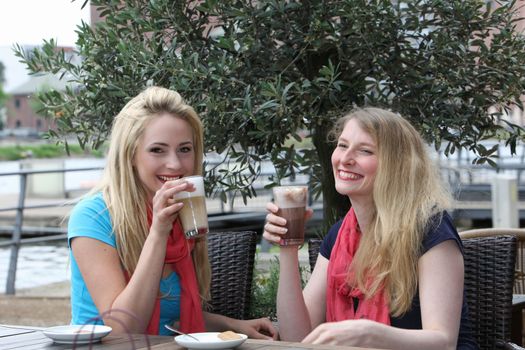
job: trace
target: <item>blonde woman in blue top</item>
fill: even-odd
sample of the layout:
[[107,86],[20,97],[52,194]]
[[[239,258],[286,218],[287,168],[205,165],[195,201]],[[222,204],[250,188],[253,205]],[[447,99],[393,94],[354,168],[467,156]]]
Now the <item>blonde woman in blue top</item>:
[[150,87],[128,102],[114,120],[106,165],[101,183],[74,208],[69,220],[68,241],[71,249],[72,285],[72,323],[94,322],[93,318],[102,315],[102,322],[112,327],[115,333],[129,332],[134,333],[169,334],[163,325],[170,324],[187,332],[232,330],[256,338],[276,338],[277,334],[269,319],[238,320],[203,311],[210,296],[210,272],[206,239],[186,240],[180,229],[178,213],[183,204],[174,202],[172,198],[177,192],[194,190],[191,184],[183,180],[185,176],[202,174],[203,148],[202,124],[192,107],[186,104],[178,93],[164,88]]

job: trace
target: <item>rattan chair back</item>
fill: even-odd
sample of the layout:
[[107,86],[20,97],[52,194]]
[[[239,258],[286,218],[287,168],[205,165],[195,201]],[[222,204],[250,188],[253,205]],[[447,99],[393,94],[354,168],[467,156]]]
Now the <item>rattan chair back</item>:
[[308,242],[309,261],[311,272],[312,272],[315,266],[318,256],[320,248],[322,241],[321,239],[310,239]]
[[212,272],[211,285],[211,291],[210,312],[238,319],[246,319],[250,308],[253,274],[257,237],[257,233],[253,231],[240,231],[238,232],[216,232],[208,234],[208,252]]
[[459,233],[462,238],[482,237],[504,235],[514,235],[517,239],[517,250],[515,271],[514,280],[514,294],[525,294],[525,229],[519,228],[485,228],[481,229],[475,229],[463,231]]
[[497,349],[510,340],[511,333],[512,299],[513,280],[517,241],[515,236],[507,235],[472,238],[462,238],[464,248],[465,284],[465,293],[468,305],[469,318],[471,322],[472,332],[481,349]]

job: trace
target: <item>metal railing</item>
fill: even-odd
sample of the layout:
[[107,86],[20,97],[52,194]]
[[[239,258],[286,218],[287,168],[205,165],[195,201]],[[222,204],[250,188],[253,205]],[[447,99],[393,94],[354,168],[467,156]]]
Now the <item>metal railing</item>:
[[[11,233],[11,238],[6,241],[0,242],[0,248],[5,247],[10,247],[10,254],[5,293],[9,295],[15,295],[15,285],[19,255],[19,251],[22,245],[27,244],[58,241],[67,239],[67,229],[59,227],[29,227],[23,225],[24,217],[24,210],[31,209],[38,209],[68,206],[74,206],[79,200],[70,200],[64,203],[64,201],[33,205],[26,204],[28,184],[28,180],[30,176],[45,174],[94,171],[102,171],[104,167],[96,166],[97,167],[67,168],[40,170],[23,170],[12,172],[0,173],[0,177],[5,176],[19,176],[19,188],[18,201],[16,206],[4,207],[0,208],[0,212],[9,212],[16,211],[15,221],[13,226],[0,226],[0,232]],[[261,204],[259,212],[235,212],[233,204],[236,199],[229,193],[227,205],[221,200],[217,199],[220,204],[217,207],[218,213],[209,217],[210,227],[215,223],[254,220],[264,220],[265,213],[264,209],[264,205]],[[263,185],[255,184],[254,187],[258,194],[269,194],[271,191],[264,189]],[[23,234],[35,234],[37,233],[43,236],[28,238],[22,238]],[[273,174],[261,174],[262,178],[268,177]],[[294,184],[306,184],[307,181],[299,181]],[[319,211],[319,205],[315,206]]]
[[0,176],[9,176],[18,175],[20,179],[18,202],[17,206],[13,207],[0,208],[0,212],[16,210],[15,222],[12,233],[11,239],[6,242],[0,242],[0,247],[5,246],[11,246],[9,264],[6,285],[6,294],[11,295],[15,294],[15,284],[19,249],[22,244],[61,240],[67,236],[63,230],[57,229],[52,230],[46,229],[50,232],[55,233],[49,236],[22,239],[22,227],[25,209],[32,209],[54,207],[62,205],[64,203],[51,203],[39,205],[25,205],[28,179],[29,175],[56,173],[62,173],[74,171],[84,171],[101,170],[101,167],[91,167],[87,168],[60,169],[48,170],[22,170],[15,172],[5,173],[1,173]]
[[[0,212],[16,211],[15,224],[11,227],[0,227],[0,231],[7,231],[12,232],[11,239],[0,243],[0,248],[10,246],[10,255],[6,286],[6,294],[15,294],[15,285],[18,257],[21,245],[27,244],[65,240],[67,236],[66,229],[58,227],[31,227],[23,226],[24,210],[65,206],[64,202],[50,203],[34,205],[26,205],[28,181],[29,176],[43,174],[92,171],[101,171],[103,167],[98,166],[94,167],[49,169],[45,170],[22,170],[14,172],[0,173],[0,176],[20,176],[18,204],[13,207],[0,208]],[[442,163],[442,170],[443,174],[453,186],[461,187],[464,191],[469,186],[474,186],[479,183],[490,187],[484,179],[475,179],[474,173],[482,170],[493,174],[504,171],[514,172],[518,178],[518,185],[522,179],[521,173],[525,170],[525,164],[503,165],[497,168],[492,168],[488,166],[474,166],[462,164],[451,165]],[[234,198],[229,197],[229,206],[224,206],[224,202],[220,201],[219,215],[209,219],[217,222],[248,217],[252,214],[256,214],[263,218],[265,213],[234,212],[232,205]],[[22,238],[23,234],[35,233],[36,232],[42,233],[46,236],[29,238]],[[318,211],[322,211],[322,202],[311,203]],[[258,194],[264,191],[263,186],[255,185]],[[77,203],[74,199],[65,203],[71,206]],[[262,174],[262,178],[273,174]],[[302,184],[308,181],[297,181]]]

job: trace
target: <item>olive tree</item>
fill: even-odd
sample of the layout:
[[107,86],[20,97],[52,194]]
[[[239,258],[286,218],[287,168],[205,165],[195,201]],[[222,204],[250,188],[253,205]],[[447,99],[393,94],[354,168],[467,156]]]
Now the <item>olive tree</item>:
[[90,0],[104,19],[91,27],[85,23],[78,27],[77,50],[83,61],[75,65],[49,40],[39,49],[25,53],[19,46],[17,53],[32,71],[60,73],[73,84],[65,92],[51,91],[39,95],[48,115],[56,119],[58,129],[49,133],[60,140],[74,133],[82,146],[97,148],[106,140],[113,118],[127,101],[148,85],[159,85],[177,90],[200,114],[204,122],[206,149],[224,155],[225,165],[207,171],[211,191],[222,196],[228,191],[241,191],[244,197],[254,195],[253,182],[261,172],[261,162],[270,160],[276,167],[274,182],[296,174],[310,174],[314,194],[323,196],[326,219],[345,212],[347,204],[335,192],[330,160],[334,145],[326,140],[335,119],[357,106],[374,105],[397,111],[409,119],[432,145],[449,155],[462,147],[476,152],[476,163],[495,162],[496,148],[487,149],[481,141],[496,137],[504,139],[513,152],[523,133],[523,128],[501,118],[512,106],[521,106],[520,98],[525,86],[525,39],[516,29],[515,1],[498,1],[496,7],[483,0],[270,0],[194,1],[152,0]]

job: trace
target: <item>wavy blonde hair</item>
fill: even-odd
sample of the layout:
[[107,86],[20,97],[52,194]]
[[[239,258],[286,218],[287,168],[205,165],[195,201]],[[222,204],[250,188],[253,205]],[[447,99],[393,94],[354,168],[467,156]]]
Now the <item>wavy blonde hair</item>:
[[[368,231],[363,233],[359,248],[350,267],[355,273],[355,280],[350,282],[360,288],[370,298],[383,285],[390,299],[390,310],[393,316],[400,316],[411,308],[413,298],[417,290],[418,280],[418,262],[421,252],[423,238],[431,223],[436,223],[435,216],[440,220],[443,211],[449,208],[451,203],[450,192],[442,180],[435,162],[429,156],[427,146],[421,136],[409,122],[397,114],[378,108],[364,108],[355,110],[339,119],[331,135],[339,137],[346,123],[352,119],[356,120],[364,131],[370,135],[377,145],[378,166],[373,188],[374,211]],[[365,283],[368,277],[374,277],[371,284]]]
[[[161,87],[149,87],[128,102],[114,120],[111,133],[106,166],[100,183],[92,192],[101,191],[109,211],[117,244],[117,249],[122,266],[131,275],[135,269],[146,238],[149,232],[149,226],[147,217],[148,203],[147,191],[132,164],[139,141],[150,121],[166,113],[189,123],[193,131],[193,139],[195,155],[194,175],[202,175],[203,169],[203,127],[200,119],[192,107],[186,104],[177,92]],[[204,303],[210,299],[210,290],[211,272],[207,250],[207,239],[197,239],[192,255],[195,267],[201,298]]]

